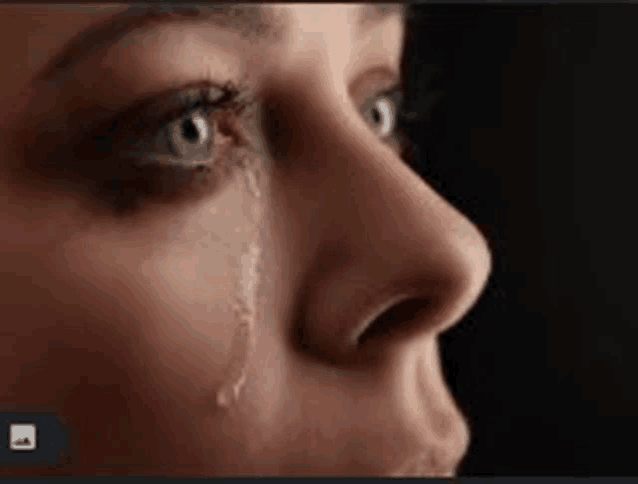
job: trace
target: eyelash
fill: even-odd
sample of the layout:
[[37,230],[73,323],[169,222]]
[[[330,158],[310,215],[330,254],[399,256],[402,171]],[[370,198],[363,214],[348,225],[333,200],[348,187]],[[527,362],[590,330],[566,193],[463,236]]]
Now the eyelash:
[[[156,127],[146,127],[141,134],[144,139],[149,138],[154,142],[162,131],[166,130],[169,125],[201,111],[213,131],[217,127],[210,119],[219,112],[221,124],[225,123],[228,116],[240,116],[249,103],[243,102],[238,102],[237,99],[241,93],[240,89],[230,82],[221,87],[208,80],[203,82],[203,86],[198,89],[193,102],[184,102],[182,106],[177,109],[160,116]],[[383,138],[383,142],[397,144],[402,154],[407,146],[407,139],[403,134],[398,126],[401,111],[402,95],[401,86],[397,85],[376,94],[369,99],[391,99],[395,105],[395,122],[392,132]],[[148,162],[136,162],[137,168],[152,167],[159,169],[174,169],[184,177],[206,170],[210,172],[211,166],[216,164],[220,161],[214,158],[212,162],[205,162],[200,164],[192,163],[172,163],[155,160],[151,158]],[[209,95],[211,88],[220,91],[222,95],[218,100],[212,100]],[[168,176],[178,176],[176,172]],[[233,162],[239,160],[227,160]]]
[[[116,115],[99,115],[103,121],[95,121],[90,125],[71,135],[71,139],[60,141],[58,137],[67,131],[56,129],[33,130],[39,141],[26,137],[25,161],[31,168],[27,169],[52,189],[56,186],[86,194],[94,201],[96,208],[101,206],[117,218],[125,218],[140,211],[142,201],[173,205],[187,197],[213,191],[232,165],[240,165],[244,156],[240,157],[238,149],[244,146],[240,128],[254,111],[250,109],[244,114],[246,108],[255,106],[255,101],[243,99],[243,90],[230,83],[220,86],[207,79],[164,96],[140,102]],[[213,139],[219,125],[224,128],[223,134],[231,139],[229,146],[222,149],[211,148],[211,156],[202,163],[172,163],[145,155],[148,143],[154,147],[159,135],[173,123],[199,111],[207,121]],[[402,151],[409,145],[398,124],[401,117],[401,100],[395,103],[395,129],[381,141],[398,145]],[[98,106],[74,111],[68,126],[84,124],[86,119],[95,119]],[[182,105],[167,112],[162,112],[167,99],[185,94],[190,90],[192,95],[180,101]],[[376,98],[388,98],[396,101],[396,95],[401,93],[399,85],[371,96],[366,103]],[[117,150],[134,147],[136,141],[141,143],[142,149],[123,156]],[[220,94],[213,99],[210,94],[213,89]],[[220,152],[221,156],[213,156],[213,152]],[[139,158],[140,151],[145,158]]]
[[[232,82],[226,83],[223,87],[219,87],[209,81],[205,81],[205,86],[196,88],[195,96],[191,95],[192,101],[184,100],[179,108],[159,116],[154,126],[149,126],[143,122],[143,126],[140,132],[142,145],[150,139],[150,143],[157,143],[160,136],[174,123],[188,119],[198,113],[207,121],[207,128],[217,128],[227,122],[229,116],[240,116],[246,107],[248,103],[236,101],[241,92]],[[149,163],[176,165],[185,168],[191,168],[210,164],[211,160],[207,159],[204,163],[196,163],[192,160],[169,161],[158,159],[147,161],[138,161],[139,166]],[[209,96],[212,89],[219,91],[222,96],[218,99],[214,100]],[[151,113],[144,113],[145,120],[154,117]],[[167,138],[167,145],[174,146],[169,134]],[[210,120],[215,114],[220,115],[221,119]],[[174,148],[173,155],[179,156]],[[217,130],[210,132],[213,137]],[[188,89],[179,92],[184,94]],[[212,156],[212,152],[207,154]],[[214,159],[212,163],[217,163]]]
[[[171,124],[199,112],[206,121],[210,134],[209,144],[216,138],[217,126],[228,126],[231,117],[240,117],[250,102],[238,100],[243,91],[230,82],[222,86],[206,80],[151,100],[140,102],[94,129],[87,130],[91,134],[79,133],[82,138],[73,150],[73,159],[84,162],[71,170],[79,175],[81,182],[97,202],[112,211],[116,218],[122,219],[140,212],[143,203],[173,205],[186,198],[214,189],[228,171],[230,165],[242,161],[232,150],[238,147],[234,140],[240,137],[238,133],[232,133],[233,142],[230,147],[222,150],[212,146],[205,159],[198,163],[191,160],[178,160],[179,154],[175,152],[157,154],[157,147],[161,142],[162,133],[166,133]],[[161,112],[170,98],[180,96],[185,99],[179,100],[180,106],[169,111]],[[173,145],[168,134],[167,146]],[[211,90],[216,92],[215,99],[211,98]],[[219,157],[213,155],[219,151]],[[101,157],[102,152],[108,156]]]

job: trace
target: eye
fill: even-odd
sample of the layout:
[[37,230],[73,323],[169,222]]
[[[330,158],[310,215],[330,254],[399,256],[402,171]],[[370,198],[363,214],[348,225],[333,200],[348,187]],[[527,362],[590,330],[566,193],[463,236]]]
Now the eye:
[[395,122],[394,106],[391,101],[386,98],[381,98],[376,100],[374,106],[367,111],[367,119],[370,123],[378,136],[384,138],[391,134],[394,128]]
[[[144,113],[136,115],[140,120],[135,122],[139,128],[139,137],[134,130],[129,129],[132,134],[121,145],[124,151],[120,151],[121,156],[137,159],[137,166],[152,164],[177,166],[185,168],[200,166],[209,166],[217,164],[222,155],[223,148],[231,142],[231,137],[220,130],[230,112],[234,111],[231,105],[238,92],[229,87],[225,92],[221,93],[221,99],[211,100],[209,92],[202,90],[191,95],[182,95],[184,104],[180,111],[162,115],[157,126],[147,122],[154,116],[151,109]],[[238,111],[237,106],[243,106],[235,103],[235,115]],[[127,132],[127,127],[123,125],[123,131]]]
[[194,110],[190,110],[185,114],[160,125],[156,131],[152,130],[138,138],[133,136],[128,139],[121,155],[133,159],[138,158],[136,165],[141,166],[150,164],[189,167],[205,164],[209,165],[215,163],[216,157],[213,148],[218,147],[220,142],[217,132],[216,123],[204,107]]
[[402,99],[401,92],[398,88],[393,88],[392,90],[386,91],[374,97],[365,104],[362,109],[364,118],[369,124],[377,136],[384,140],[394,136],[396,131],[398,117]]
[[69,110],[65,104],[59,109],[70,114],[66,117],[48,115],[21,130],[19,145],[23,147],[21,171],[31,184],[36,183],[49,191],[57,190],[85,195],[90,202],[86,209],[105,208],[117,217],[135,214],[148,204],[172,205],[186,199],[210,194],[227,178],[232,166],[240,163],[249,153],[245,124],[254,111],[246,108],[256,103],[239,94],[247,92],[247,87],[237,91],[232,85],[217,88],[207,80],[192,88],[186,87],[178,91],[171,90],[137,102],[118,113],[92,102]]

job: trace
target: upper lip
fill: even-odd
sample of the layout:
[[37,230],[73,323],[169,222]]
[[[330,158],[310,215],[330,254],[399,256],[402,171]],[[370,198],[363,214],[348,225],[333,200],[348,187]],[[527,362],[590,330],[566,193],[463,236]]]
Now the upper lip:
[[423,452],[406,460],[398,467],[389,474],[389,477],[416,476],[417,477],[454,477],[456,465],[452,466],[448,464],[450,463],[438,461],[435,452]]

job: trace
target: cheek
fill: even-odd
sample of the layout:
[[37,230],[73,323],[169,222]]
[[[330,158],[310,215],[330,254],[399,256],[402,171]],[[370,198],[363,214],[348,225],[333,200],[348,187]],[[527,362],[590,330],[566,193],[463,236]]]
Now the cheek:
[[254,295],[257,283],[256,268],[260,257],[259,226],[260,210],[259,201],[248,195],[243,187],[244,181],[238,177],[238,182],[230,186],[218,197],[200,205],[190,212],[173,235],[172,240],[143,263],[141,272],[148,287],[152,287],[156,298],[178,316],[196,336],[214,346],[218,355],[228,356],[237,327],[254,309]]
[[146,280],[147,287],[152,288],[155,301],[173,314],[176,321],[181,321],[188,333],[195,334],[198,339],[212,346],[217,356],[226,356],[231,346],[234,329],[239,320],[238,315],[234,309],[236,295],[240,290],[240,280],[235,273],[235,266],[239,254],[237,248],[227,248],[217,250],[210,245],[205,249],[176,249],[167,256],[154,259],[144,264],[142,273]]
[[[136,309],[136,318],[125,324],[133,323],[143,336],[145,343],[154,347],[153,351],[167,366],[176,365],[172,358],[184,358],[190,365],[214,376],[217,368],[225,372],[236,351],[244,351],[246,338],[241,328],[253,311],[257,279],[256,271],[261,253],[260,238],[261,201],[249,193],[244,175],[238,175],[234,181],[215,197],[180,211],[179,216],[153,221],[142,230],[122,232],[115,228],[100,227],[99,233],[84,235],[65,244],[66,274],[73,274],[77,284],[81,278],[84,287],[91,286],[112,292],[114,284],[118,286],[117,292],[127,291]],[[108,321],[112,326],[123,325],[124,321]],[[126,307],[125,301],[118,297],[118,303]],[[237,334],[242,334],[241,345],[238,339]]]

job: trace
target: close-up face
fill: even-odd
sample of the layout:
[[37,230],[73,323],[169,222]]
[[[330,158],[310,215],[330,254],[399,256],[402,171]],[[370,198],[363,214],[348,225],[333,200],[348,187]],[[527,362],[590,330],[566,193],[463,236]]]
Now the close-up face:
[[[312,4],[262,7],[221,6],[148,8],[139,6],[2,6],[0,24],[8,75],[2,76],[1,146],[0,337],[0,406],[17,411],[53,411],[70,430],[70,452],[58,470],[85,475],[266,475],[421,476],[454,474],[469,445],[469,424],[449,390],[440,363],[438,336],[459,321],[479,299],[492,268],[486,241],[470,221],[430,187],[401,157],[405,140],[396,132],[406,29],[404,8],[361,5]],[[41,468],[13,466],[7,473],[43,473]]]

